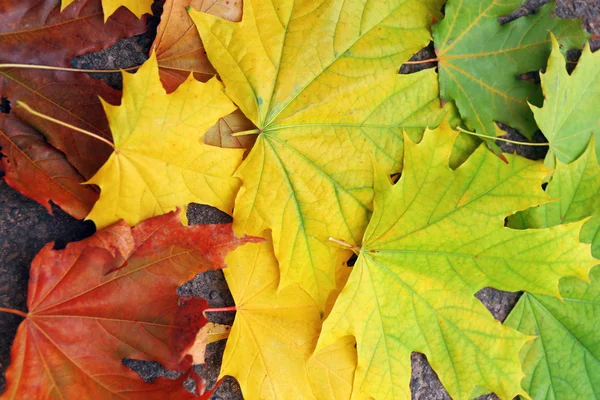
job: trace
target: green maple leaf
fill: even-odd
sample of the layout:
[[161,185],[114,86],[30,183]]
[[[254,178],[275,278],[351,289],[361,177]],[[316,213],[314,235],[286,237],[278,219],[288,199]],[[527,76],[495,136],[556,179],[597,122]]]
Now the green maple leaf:
[[586,151],[574,162],[567,164],[557,161],[556,167],[546,188],[546,193],[559,200],[525,210],[509,217],[509,227],[520,229],[533,228],[544,228],[577,221],[591,217],[583,226],[580,238],[584,243],[592,243],[592,252],[596,258],[600,258],[600,167],[594,154],[594,139],[588,143]]
[[564,276],[586,277],[594,262],[588,246],[578,241],[581,222],[536,230],[515,230],[504,227],[504,218],[518,210],[548,201],[549,197],[541,190],[540,183],[547,172],[542,164],[511,155],[507,166],[482,146],[459,168],[452,170],[448,163],[456,132],[445,126],[427,133],[419,145],[405,140],[404,171],[396,186],[382,173],[376,181],[373,216],[366,230],[359,256],[346,285],[325,322],[316,352],[348,334],[356,337],[358,360],[353,390],[377,399],[409,398],[410,356],[412,351],[424,352],[451,397],[461,399],[490,391],[507,400],[524,391],[519,383],[523,375],[518,356],[520,347],[531,338],[498,323],[473,295],[486,285],[507,291],[528,290],[558,297],[558,279]]
[[596,399],[600,390],[600,342],[597,335],[600,330],[600,268],[596,267],[591,271],[591,284],[575,278],[561,280],[560,285],[561,299],[542,295],[525,293],[507,319],[506,324],[524,333],[539,336],[535,341],[526,344],[522,351],[523,368],[527,375],[522,383],[533,399]]
[[439,63],[440,90],[442,99],[455,101],[461,115],[469,128],[488,136],[496,136],[495,121],[504,123],[515,128],[529,138],[537,127],[527,103],[541,104],[541,90],[534,83],[518,79],[521,74],[539,70],[544,67],[551,49],[551,32],[557,37],[565,49],[582,46],[589,36],[579,25],[579,21],[561,19],[552,15],[555,1],[551,1],[540,9],[536,14],[520,18],[504,25],[499,25],[498,18],[512,12],[522,4],[523,0],[485,0],[479,1],[449,0],[446,6],[446,18],[434,27],[433,32]]
[[[528,343],[522,351],[523,367],[526,374],[523,384],[533,398],[575,399],[594,398],[600,391],[600,343],[597,339],[597,333],[600,329],[600,269],[594,268],[590,285],[578,279],[563,279],[560,285],[561,300],[544,295],[525,293],[505,323],[524,333],[539,336],[535,341]],[[509,226],[519,228],[543,228],[580,220],[592,216],[582,227],[580,238],[583,242],[592,243],[592,254],[600,258],[600,169],[594,151],[593,138],[584,153],[576,160],[569,164],[558,162],[546,189],[547,193],[559,200],[520,212],[509,218]]]
[[[540,75],[545,97],[543,108],[532,107],[537,123],[549,142],[554,155],[561,161],[565,163],[571,162],[582,154],[588,143],[593,133],[596,137],[596,145],[600,147],[600,113],[598,113],[598,104],[600,104],[600,52],[592,53],[588,44],[586,45],[576,68],[571,76],[567,73],[565,59],[561,53],[560,44],[553,39],[553,48],[546,73]],[[600,155],[600,148],[597,147],[597,154]]]
[[373,191],[372,158],[377,159],[386,173],[398,172],[402,165],[403,129],[418,139],[425,127],[438,125],[441,115],[436,74],[433,70],[405,76],[397,74],[400,65],[429,42],[432,16],[438,14],[443,0],[386,0],[313,3],[284,0],[249,0],[244,2],[243,20],[237,24],[191,10],[211,62],[224,81],[228,95],[261,131],[256,144],[236,173],[243,183],[234,206],[234,230],[239,234],[259,235],[267,228],[271,228],[275,252],[281,267],[281,287],[297,282],[324,309],[330,292],[335,288],[335,270],[350,256],[348,250],[337,249],[328,242],[329,236],[346,237],[349,242],[359,242],[371,211]]

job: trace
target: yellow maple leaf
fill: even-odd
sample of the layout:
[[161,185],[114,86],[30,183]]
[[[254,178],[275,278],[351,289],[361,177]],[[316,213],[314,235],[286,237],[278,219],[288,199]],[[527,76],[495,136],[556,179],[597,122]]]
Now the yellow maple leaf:
[[245,398],[252,399],[314,399],[308,379],[306,364],[315,346],[321,325],[320,311],[313,299],[296,285],[291,285],[278,293],[279,276],[278,265],[274,255],[271,240],[260,243],[241,246],[227,256],[226,261],[227,267],[223,272],[236,303],[237,312],[224,353],[220,376],[231,375],[238,380]]
[[[312,355],[307,365],[309,380],[313,392],[318,400],[348,400],[352,397],[354,376],[357,362],[356,343],[355,338],[351,336],[344,337]],[[355,399],[362,398],[355,395]]]
[[123,97],[121,106],[114,106],[103,102],[113,136],[115,150],[106,163],[88,183],[95,184],[102,188],[100,197],[87,218],[95,222],[98,230],[122,219],[132,226],[150,217],[168,212],[191,202],[204,203],[230,213],[240,181],[232,176],[242,159],[244,149],[224,149],[207,145],[202,142],[202,135],[220,119],[235,110],[235,105],[222,93],[223,86],[216,78],[202,84],[191,77],[174,92],[168,96],[160,83],[156,58],[152,56],[136,74],[123,73]]
[[[139,18],[144,14],[152,14],[151,5],[153,4],[153,0],[102,0],[102,4],[104,15],[105,22],[119,7],[123,6],[127,8],[135,15]],[[62,0],[61,7],[61,11],[74,2],[76,0]]]
[[432,40],[429,28],[443,1],[431,0],[356,1],[320,3],[285,0],[245,0],[242,22],[234,23],[192,10],[190,14],[197,25],[210,61],[225,82],[226,92],[261,132],[255,146],[236,174],[243,182],[234,209],[234,229],[237,234],[259,235],[266,228],[271,228],[276,255],[281,267],[281,287],[297,283],[313,297],[324,311],[330,293],[336,286],[335,268],[351,253],[330,245],[328,237],[342,237],[359,242],[371,211],[373,181],[372,158],[378,159],[387,173],[399,172],[402,164],[403,129],[418,138],[425,127],[437,125],[441,111],[438,97],[437,74],[431,70],[409,75],[397,75],[400,65]]

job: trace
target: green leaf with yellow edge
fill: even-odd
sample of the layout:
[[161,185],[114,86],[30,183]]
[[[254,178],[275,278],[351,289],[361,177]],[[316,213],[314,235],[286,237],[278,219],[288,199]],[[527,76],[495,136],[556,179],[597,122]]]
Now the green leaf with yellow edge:
[[592,271],[590,284],[575,278],[566,278],[560,282],[561,299],[549,296],[525,293],[507,319],[506,324],[524,333],[539,336],[536,340],[525,345],[521,352],[523,367],[527,375],[523,381],[523,385],[528,391],[533,399],[551,399],[562,400],[595,399],[600,391],[600,342],[597,335],[600,330],[600,267],[595,267]]
[[346,285],[325,322],[317,347],[317,351],[347,335],[353,335],[357,341],[358,361],[353,390],[378,399],[410,398],[409,384],[411,372],[410,355],[412,351],[424,352],[452,399],[464,399],[487,390],[506,400],[525,392],[519,384],[523,375],[518,357],[519,349],[530,338],[496,321],[474,295],[480,289],[488,286],[507,291],[528,290],[558,296],[558,279],[564,276],[585,277],[595,262],[587,245],[581,244],[578,239],[581,222],[538,230],[515,230],[503,227],[505,216],[551,199],[539,187],[547,172],[543,164],[508,154],[509,165],[505,164],[482,146],[462,165],[454,171],[448,166],[450,154],[456,134],[447,125],[426,133],[419,145],[406,139],[403,174],[394,186],[383,172],[376,181],[373,216],[366,230],[358,259]]
[[145,219],[168,212],[191,202],[208,204],[228,213],[232,211],[235,195],[239,187],[239,180],[232,175],[242,160],[244,149],[224,149],[207,145],[202,142],[202,135],[220,119],[235,110],[235,106],[223,92],[223,85],[215,78],[203,84],[191,77],[174,92],[168,96],[160,82],[156,57],[152,56],[135,74],[123,73],[123,90],[122,105],[116,106],[103,102],[113,136],[115,150],[109,159],[88,183],[95,184],[101,188],[101,195],[87,218],[93,220],[99,230],[123,218],[130,225],[135,225]]
[[[598,110],[600,102],[600,52],[592,53],[588,43],[585,47],[576,68],[570,77],[566,69],[566,60],[561,53],[560,44],[553,37],[553,48],[546,72],[540,76],[545,97],[543,108],[532,106],[533,113],[540,128],[549,141],[552,152],[561,162],[566,163],[572,162],[584,152],[592,134],[596,137],[596,146],[600,146],[600,114]],[[600,158],[600,147],[596,147],[597,154]]]
[[590,36],[580,26],[579,21],[561,19],[553,15],[555,1],[551,1],[539,9],[535,14],[519,18],[504,25],[500,25],[498,18],[509,14],[521,6],[524,0],[483,0],[479,1],[449,0],[445,7],[446,15],[443,21],[434,26],[433,33],[439,64],[440,90],[442,99],[455,101],[461,115],[469,128],[487,136],[496,136],[495,120],[513,127],[530,139],[537,126],[527,102],[540,105],[542,98],[539,85],[518,78],[522,74],[544,68],[551,49],[551,33],[555,34],[565,49],[581,47]]
[[278,264],[273,252],[271,240],[260,243],[239,247],[227,256],[226,261],[228,268],[224,269],[224,274],[236,304],[237,313],[225,348],[220,376],[230,375],[236,378],[240,384],[244,397],[248,399],[314,399],[308,379],[306,364],[314,348],[321,325],[320,311],[313,299],[296,285],[291,285],[278,292],[279,280]]
[[190,10],[206,49],[209,59],[225,83],[227,94],[260,131],[256,144],[236,174],[243,182],[234,208],[234,230],[239,234],[259,235],[266,227],[272,230],[275,253],[281,265],[281,287],[297,283],[313,297],[324,311],[329,294],[336,286],[335,267],[349,257],[350,252],[330,246],[329,237],[344,237],[351,242],[359,242],[371,210],[373,190],[372,158],[378,160],[386,173],[398,172],[402,166],[403,129],[418,139],[426,126],[436,126],[441,117],[436,73],[432,71],[403,76],[397,74],[400,65],[431,40],[429,29],[433,15],[438,14],[443,0],[378,0],[367,2],[357,0],[322,2],[282,0],[249,0],[244,2],[243,19],[237,23],[222,20],[210,15]]
[[[561,299],[534,293],[525,293],[507,319],[506,324],[526,334],[540,336],[526,345],[521,352],[524,372],[523,386],[534,399],[579,399],[596,398],[600,390],[600,343],[597,338],[600,327],[600,270],[597,266],[592,272],[590,285],[579,279],[571,278],[560,280]],[[580,240],[592,244],[592,254],[600,259],[600,170],[595,153],[593,137],[583,154],[569,165],[558,161],[545,192],[558,200],[520,212],[509,218],[509,226],[517,228],[543,228],[585,219],[591,216],[584,224],[580,233]]]
[[[101,0],[104,14],[104,20],[106,21],[116,10],[122,6],[127,8],[135,15],[139,18],[144,14],[152,14],[151,7],[153,3],[153,0]],[[61,5],[61,11],[63,10],[71,4],[77,0],[62,0]]]

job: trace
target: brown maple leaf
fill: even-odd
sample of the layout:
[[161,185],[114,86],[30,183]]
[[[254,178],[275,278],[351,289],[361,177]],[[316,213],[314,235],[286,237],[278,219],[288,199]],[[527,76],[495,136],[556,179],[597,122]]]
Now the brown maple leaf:
[[182,83],[186,80],[190,73],[194,73],[195,78],[203,82],[207,81],[217,73],[209,61],[199,34],[187,11],[188,7],[204,12],[235,22],[240,21],[242,14],[242,0],[167,0],[164,5],[161,22],[158,28],[157,35],[152,47],[156,54],[159,65],[161,81],[168,93],[172,92]]
[[40,133],[13,115],[0,115],[0,146],[4,155],[0,160],[0,171],[5,173],[4,179],[12,188],[41,204],[52,214],[50,199],[56,204],[60,205],[63,210],[78,219],[83,219],[87,215],[98,198],[99,194],[95,187],[88,185],[82,185],[84,179],[68,162],[63,154],[47,143]]
[[[70,67],[70,62],[75,56],[104,49],[119,40],[145,31],[145,21],[137,19],[124,8],[118,11],[104,24],[100,0],[78,0],[60,13],[60,0],[0,1],[0,64],[31,64],[58,67]],[[119,92],[110,88],[103,82],[95,80],[83,73],[20,68],[5,68],[0,68],[0,96],[7,97],[14,105],[19,99],[45,114],[107,138],[111,138],[106,118],[98,96],[109,102],[118,103],[120,97]],[[110,148],[100,147],[94,139],[47,121],[41,120],[17,108],[15,114],[43,134],[51,145],[65,154],[67,159],[85,179],[89,179],[106,160],[110,153]],[[33,168],[30,164],[22,163],[20,168]]]

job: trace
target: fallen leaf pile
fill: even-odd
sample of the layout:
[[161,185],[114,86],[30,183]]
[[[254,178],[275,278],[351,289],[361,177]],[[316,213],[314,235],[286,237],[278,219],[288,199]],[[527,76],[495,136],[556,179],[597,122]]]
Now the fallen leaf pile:
[[[97,234],[58,251],[49,243],[31,264],[27,312],[0,308],[23,317],[14,341],[3,399],[170,399],[209,398],[213,391],[191,366],[204,363],[207,344],[227,338],[220,375],[235,377],[246,399],[411,399],[411,353],[423,352],[451,398],[466,399],[493,392],[501,398],[564,399],[596,398],[600,390],[600,273],[595,266],[600,255],[600,55],[591,51],[579,21],[556,18],[552,0],[533,14],[501,24],[500,20],[523,5],[521,0],[345,0],[166,0],[148,60],[134,73],[124,72],[122,93],[69,67],[72,57],[109,47],[111,43],[144,31],[143,13],[151,13],[152,0],[32,0],[0,3],[0,95],[10,101],[10,113],[0,116],[1,170],[8,185],[52,210],[51,201],[76,218],[93,220]],[[236,304],[232,327],[207,322],[208,305],[205,299],[178,297],[177,288],[200,272],[222,268]],[[498,122],[516,129],[529,140],[539,128],[549,142],[545,163],[498,152]],[[504,324],[496,320],[474,295],[484,287],[524,293]],[[233,224],[187,226],[186,207],[191,202],[211,205],[233,216]],[[154,361],[181,374],[175,379],[159,378],[148,384],[121,362],[125,358]],[[400,67],[433,40],[438,68],[400,75]],[[567,73],[565,52],[585,47],[573,74]],[[542,70],[540,86],[527,77]]]

